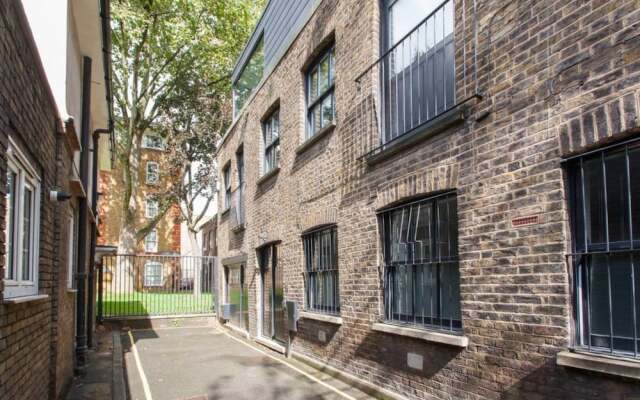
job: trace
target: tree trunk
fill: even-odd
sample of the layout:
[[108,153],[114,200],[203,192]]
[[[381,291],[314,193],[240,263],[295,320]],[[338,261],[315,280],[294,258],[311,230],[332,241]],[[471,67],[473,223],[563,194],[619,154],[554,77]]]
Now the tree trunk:
[[139,135],[133,135],[129,152],[126,157],[121,162],[123,190],[122,195],[122,215],[118,243],[118,254],[117,269],[115,272],[113,281],[115,286],[115,290],[120,293],[131,293],[135,288],[135,264],[131,256],[136,254],[137,240],[136,236],[137,230],[135,223],[135,217],[137,209],[136,203],[139,171],[139,160],[140,154],[139,150],[140,142]]
[[194,261],[192,264],[194,265],[194,277],[193,290],[194,296],[201,296],[202,292],[202,286],[203,264],[201,256],[201,251],[199,245],[197,241],[197,232],[189,227],[188,229],[188,235],[192,252],[191,256]]

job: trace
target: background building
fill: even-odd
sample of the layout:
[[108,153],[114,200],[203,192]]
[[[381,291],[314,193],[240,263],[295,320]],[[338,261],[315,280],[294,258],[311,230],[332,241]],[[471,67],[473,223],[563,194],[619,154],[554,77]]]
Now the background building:
[[[177,205],[171,205],[163,212],[163,195],[167,193],[173,180],[163,169],[163,163],[166,159],[166,150],[164,141],[160,136],[150,133],[144,135],[141,146],[141,161],[138,171],[140,177],[141,187],[135,200],[137,205],[136,224],[139,231],[143,229],[153,221],[157,220],[155,227],[149,229],[147,235],[142,235],[137,244],[137,254],[146,254],[179,255],[181,250],[181,218],[179,209]],[[101,235],[98,239],[98,246],[118,247],[123,208],[121,191],[124,187],[122,180],[122,173],[119,169],[118,163],[114,163],[112,169],[110,164],[101,165],[101,186],[100,190],[101,198],[99,214]]]

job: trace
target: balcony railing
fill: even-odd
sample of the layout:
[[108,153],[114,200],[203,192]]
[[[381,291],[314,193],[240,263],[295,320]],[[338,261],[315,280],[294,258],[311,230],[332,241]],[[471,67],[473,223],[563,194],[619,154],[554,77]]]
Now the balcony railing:
[[457,82],[461,76],[466,81],[468,65],[475,68],[475,59],[468,61],[464,58],[459,72],[456,68],[456,60],[454,12],[454,0],[446,0],[405,36],[391,47],[374,63],[365,70],[356,80],[361,95],[360,108],[357,112],[361,124],[367,124],[365,129],[370,136],[365,139],[363,156],[370,155],[386,147],[398,139],[423,128],[477,95],[466,97],[466,90],[461,92],[465,98],[459,101],[459,94]]
[[232,192],[231,197],[230,222],[230,226],[232,230],[239,230],[244,228],[245,222],[245,199],[244,201],[245,184],[241,183],[239,187]]

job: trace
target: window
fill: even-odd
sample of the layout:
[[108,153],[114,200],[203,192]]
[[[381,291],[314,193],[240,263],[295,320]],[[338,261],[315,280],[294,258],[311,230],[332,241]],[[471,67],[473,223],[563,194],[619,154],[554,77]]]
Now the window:
[[303,241],[305,260],[305,291],[306,305],[307,309],[323,313],[334,314],[338,314],[340,310],[337,241],[337,230],[335,226],[324,228],[303,235]]
[[635,357],[639,357],[640,343],[640,262],[640,162],[640,141],[630,143],[569,160],[567,165],[570,184],[569,202],[573,239],[573,264],[575,292],[577,346],[592,351]]
[[267,174],[279,166],[280,151],[279,140],[279,111],[277,110],[263,122],[263,141],[264,147],[263,170],[263,174]]
[[144,269],[144,286],[154,287],[162,286],[163,282],[163,271],[162,264],[158,262],[152,261],[146,261]]
[[159,166],[157,162],[147,162],[146,167],[146,183],[149,184],[154,184],[158,183],[159,179]]
[[264,55],[263,40],[261,37],[258,42],[238,78],[233,84],[233,110],[234,118],[236,118],[253,92],[261,81],[263,76],[264,62]]
[[312,66],[307,74],[306,82],[307,94],[307,118],[308,124],[306,138],[311,138],[320,130],[333,124],[335,120],[335,101],[334,92],[335,70],[335,52],[333,47],[319,59],[318,63]]
[[143,138],[142,143],[142,147],[147,149],[164,150],[164,141],[161,136],[155,135],[144,135]]
[[224,168],[223,173],[223,181],[225,190],[224,191],[225,196],[224,200],[224,204],[225,210],[229,209],[231,206],[231,170],[230,165],[228,165]]
[[382,102],[382,121],[383,133],[380,141],[384,144],[413,131],[450,109],[456,104],[455,91],[454,0],[386,0],[384,45],[387,50],[379,62],[378,68],[381,80],[380,87]]
[[149,253],[156,253],[158,250],[158,238],[157,229],[153,229],[146,235],[145,240],[145,251]]
[[33,167],[10,139],[7,154],[7,180],[5,216],[5,287],[4,296],[7,298],[38,294],[38,260],[40,193],[40,180]]
[[145,216],[152,219],[157,217],[159,211],[159,207],[158,200],[154,199],[147,199],[146,202]]
[[77,261],[78,235],[78,228],[75,209],[72,209],[69,216],[69,223],[68,230],[69,228],[68,238],[69,236],[68,245],[68,263],[67,286],[68,289],[75,289],[75,276]]
[[379,226],[384,266],[384,301],[385,319],[390,322],[402,323],[452,331],[461,329],[461,318],[459,285],[457,209],[455,194],[445,194],[387,210],[379,214]]

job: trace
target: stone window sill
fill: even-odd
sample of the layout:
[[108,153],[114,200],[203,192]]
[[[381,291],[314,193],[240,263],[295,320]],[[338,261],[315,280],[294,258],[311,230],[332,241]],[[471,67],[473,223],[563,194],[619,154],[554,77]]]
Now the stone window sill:
[[342,325],[343,321],[340,316],[330,315],[303,311],[299,313],[300,318],[314,320],[333,324],[338,325]]
[[324,128],[323,128],[317,132],[311,137],[307,139],[295,149],[296,154],[300,154],[303,153],[310,148],[315,144],[335,130],[336,126],[334,123]]
[[280,169],[281,168],[277,167],[265,174],[257,180],[257,185],[259,186],[263,184],[265,182],[269,180],[280,172]]
[[264,338],[259,336],[255,338],[256,342],[270,349],[279,353],[284,354],[286,353],[286,348],[283,346],[267,338]]
[[18,304],[30,302],[34,302],[47,299],[49,298],[49,295],[45,294],[40,294],[42,295],[34,295],[17,297],[11,298],[7,298],[3,299],[3,303],[6,304]]
[[601,355],[583,352],[564,351],[557,354],[556,361],[558,365],[566,367],[590,371],[599,372],[605,374],[640,380],[640,361],[631,360],[615,357],[605,355]]
[[437,343],[455,347],[466,348],[468,345],[468,338],[465,336],[451,334],[401,326],[383,323],[374,323],[371,328],[375,331],[418,339],[429,342]]

